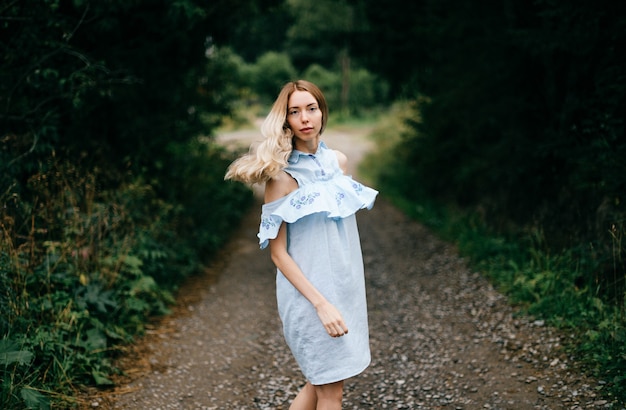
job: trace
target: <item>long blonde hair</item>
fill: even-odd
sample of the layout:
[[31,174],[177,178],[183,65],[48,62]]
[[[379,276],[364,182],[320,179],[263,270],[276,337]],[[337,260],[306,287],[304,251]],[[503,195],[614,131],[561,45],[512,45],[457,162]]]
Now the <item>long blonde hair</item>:
[[293,149],[293,132],[286,121],[289,98],[296,91],[307,91],[316,99],[322,114],[322,123],[320,134],[325,130],[328,114],[328,107],[324,96],[320,89],[312,83],[305,80],[297,80],[284,85],[274,103],[268,115],[261,126],[261,132],[264,138],[257,148],[233,162],[228,169],[224,179],[237,180],[249,184],[264,182],[274,177],[287,166],[287,161]]

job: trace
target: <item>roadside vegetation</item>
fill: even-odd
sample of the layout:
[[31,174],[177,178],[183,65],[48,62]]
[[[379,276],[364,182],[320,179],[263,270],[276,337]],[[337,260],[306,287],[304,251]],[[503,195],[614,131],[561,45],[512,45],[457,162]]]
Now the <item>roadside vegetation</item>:
[[[382,117],[371,135],[380,149],[368,155],[361,164],[361,173],[375,182],[377,189],[410,216],[422,222],[444,239],[456,244],[461,255],[467,258],[472,267],[486,276],[519,309],[519,313],[531,316],[559,329],[569,336],[564,347],[574,363],[580,364],[579,370],[597,377],[606,387],[598,393],[619,403],[626,403],[626,296],[624,292],[624,270],[626,266],[626,226],[623,219],[616,219],[597,240],[558,246],[547,237],[542,224],[532,223],[523,226],[511,223],[504,229],[486,215],[484,206],[463,207],[424,192],[422,185],[429,183],[413,175],[409,165],[402,160],[406,154],[407,139],[415,135],[413,122],[421,116],[415,103],[401,102],[395,104],[388,114]],[[424,151],[424,162],[429,154]],[[428,178],[439,178],[435,173]]]
[[[251,202],[251,194],[245,187],[223,182],[224,171],[231,159],[213,141],[198,137],[209,133],[231,109],[221,98],[234,99],[228,86],[203,80],[223,76],[229,69],[227,60],[205,57],[201,23],[208,18],[203,11],[186,2],[147,8],[121,1],[104,3],[44,1],[4,3],[0,9],[1,34],[0,145],[0,409],[70,408],[77,406],[76,393],[85,386],[110,386],[114,359],[153,316],[167,314],[180,282],[202,270]],[[158,30],[166,30],[169,35],[154,37]],[[127,41],[132,41],[133,53],[129,52]]]
[[[591,3],[559,1],[465,3],[453,0],[413,2],[398,15],[388,11],[400,2],[391,1],[381,5],[367,1],[366,14],[374,21],[373,32],[363,36],[365,57],[371,61],[367,66],[391,80],[391,89],[409,90],[391,118],[376,133],[376,140],[384,150],[366,165],[366,169],[378,168],[378,186],[406,210],[458,245],[460,250],[524,311],[562,329],[571,335],[570,352],[583,368],[603,382],[602,395],[622,404],[626,403],[626,141],[626,65],[621,57],[626,34],[626,3],[612,10],[605,1]],[[389,43],[372,40],[377,36],[392,36],[385,28],[393,25],[397,32],[407,33],[400,48],[386,48]],[[399,62],[409,54],[415,63],[411,70]]]

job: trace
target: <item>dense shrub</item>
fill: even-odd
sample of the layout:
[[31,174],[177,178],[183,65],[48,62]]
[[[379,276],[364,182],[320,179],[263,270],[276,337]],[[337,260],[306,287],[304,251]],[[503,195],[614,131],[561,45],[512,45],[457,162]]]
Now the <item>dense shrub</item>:
[[228,160],[219,149],[196,142],[170,150],[177,163],[169,170],[173,174],[170,199],[157,195],[158,188],[141,178],[122,185],[116,190],[99,190],[99,170],[85,173],[85,169],[63,160],[51,159],[46,169],[32,176],[26,189],[31,202],[23,200],[17,193],[7,192],[1,197],[0,280],[3,290],[0,299],[0,358],[5,364],[1,371],[0,408],[11,408],[48,402],[50,398],[71,402],[74,390],[85,384],[110,385],[109,375],[115,371],[110,362],[120,346],[142,331],[148,317],[167,313],[178,284],[199,269],[220,246],[247,207],[251,196],[248,190],[237,184],[225,183],[222,179]]
[[[613,246],[612,225],[620,232],[626,214],[623,195],[626,190],[626,139],[624,134],[626,105],[626,67],[621,56],[625,40],[626,9],[624,5],[614,7],[607,2],[540,1],[536,2],[483,2],[478,5],[455,0],[414,2],[407,8],[392,0],[384,5],[367,1],[366,11],[372,23],[370,31],[363,38],[363,57],[392,82],[396,91],[403,89],[409,98],[425,95],[418,108],[423,121],[412,123],[415,129],[403,142],[404,160],[410,169],[407,179],[416,181],[405,193],[410,196],[423,193],[464,206],[482,210],[490,224],[505,229],[510,226],[541,226],[551,247],[575,246],[581,243],[593,243],[594,250],[612,259],[609,251]],[[402,44],[393,45],[372,41],[375,35],[393,35],[386,31],[392,23],[400,25],[406,38]],[[410,70],[386,57],[395,53],[416,56]],[[611,269],[606,265],[607,272],[594,272],[586,278],[590,283],[597,279],[602,282]],[[623,278],[612,285],[624,288]],[[413,28],[404,27],[413,18]]]
[[252,80],[253,88],[264,104],[271,104],[282,87],[286,82],[296,80],[297,72],[293,66],[289,57],[287,54],[270,51],[262,55],[258,58],[253,66]]
[[239,96],[239,84],[230,54],[213,52],[212,35],[223,37],[230,27],[223,19],[236,17],[228,7],[215,15],[192,0],[161,2],[149,0],[96,2],[47,0],[11,2],[0,9],[0,297],[0,408],[47,408],[51,402],[72,403],[74,391],[82,385],[109,385],[113,359],[119,346],[141,332],[148,317],[165,313],[181,280],[198,271],[228,235],[252,197],[248,189],[222,180],[229,158],[211,143],[210,137],[198,140],[198,135],[210,135],[222,117],[230,112],[232,100]]
[[[354,68],[349,71],[349,89],[346,114],[357,117],[364,115],[369,111],[386,103],[388,98],[388,91],[386,83],[370,72],[363,68]],[[302,77],[316,84],[323,90],[329,106],[333,108],[332,112],[338,112],[342,106],[341,98],[342,82],[342,78],[339,72],[329,70],[317,64],[313,64],[303,72]]]

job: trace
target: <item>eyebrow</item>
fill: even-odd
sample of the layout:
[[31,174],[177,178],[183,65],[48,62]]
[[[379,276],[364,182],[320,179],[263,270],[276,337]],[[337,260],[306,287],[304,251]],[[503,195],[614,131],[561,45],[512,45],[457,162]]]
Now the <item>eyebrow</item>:
[[[317,102],[313,102],[308,104],[304,107],[309,107],[313,105],[318,105],[318,103]],[[288,110],[301,108],[297,106],[292,106],[287,108],[289,109]]]

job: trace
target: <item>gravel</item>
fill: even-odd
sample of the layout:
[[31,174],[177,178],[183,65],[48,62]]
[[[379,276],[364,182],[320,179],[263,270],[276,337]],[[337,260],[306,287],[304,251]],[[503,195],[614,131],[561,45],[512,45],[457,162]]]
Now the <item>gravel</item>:
[[[585,377],[561,348],[569,336],[545,325],[542,321],[516,314],[504,298],[479,274],[470,269],[453,246],[440,240],[420,224],[410,220],[381,197],[372,211],[361,211],[358,215],[366,271],[372,363],[364,373],[346,382],[343,409],[620,409],[624,407],[601,398],[605,382]],[[129,351],[121,364],[126,373],[113,391],[94,394],[85,407],[116,409],[287,409],[290,401],[305,382],[284,342],[276,308],[274,285],[275,271],[267,251],[259,251],[256,241],[259,206],[251,211],[217,261],[203,276],[190,280],[181,291],[176,313],[163,320]],[[356,140],[347,139],[348,153]]]

